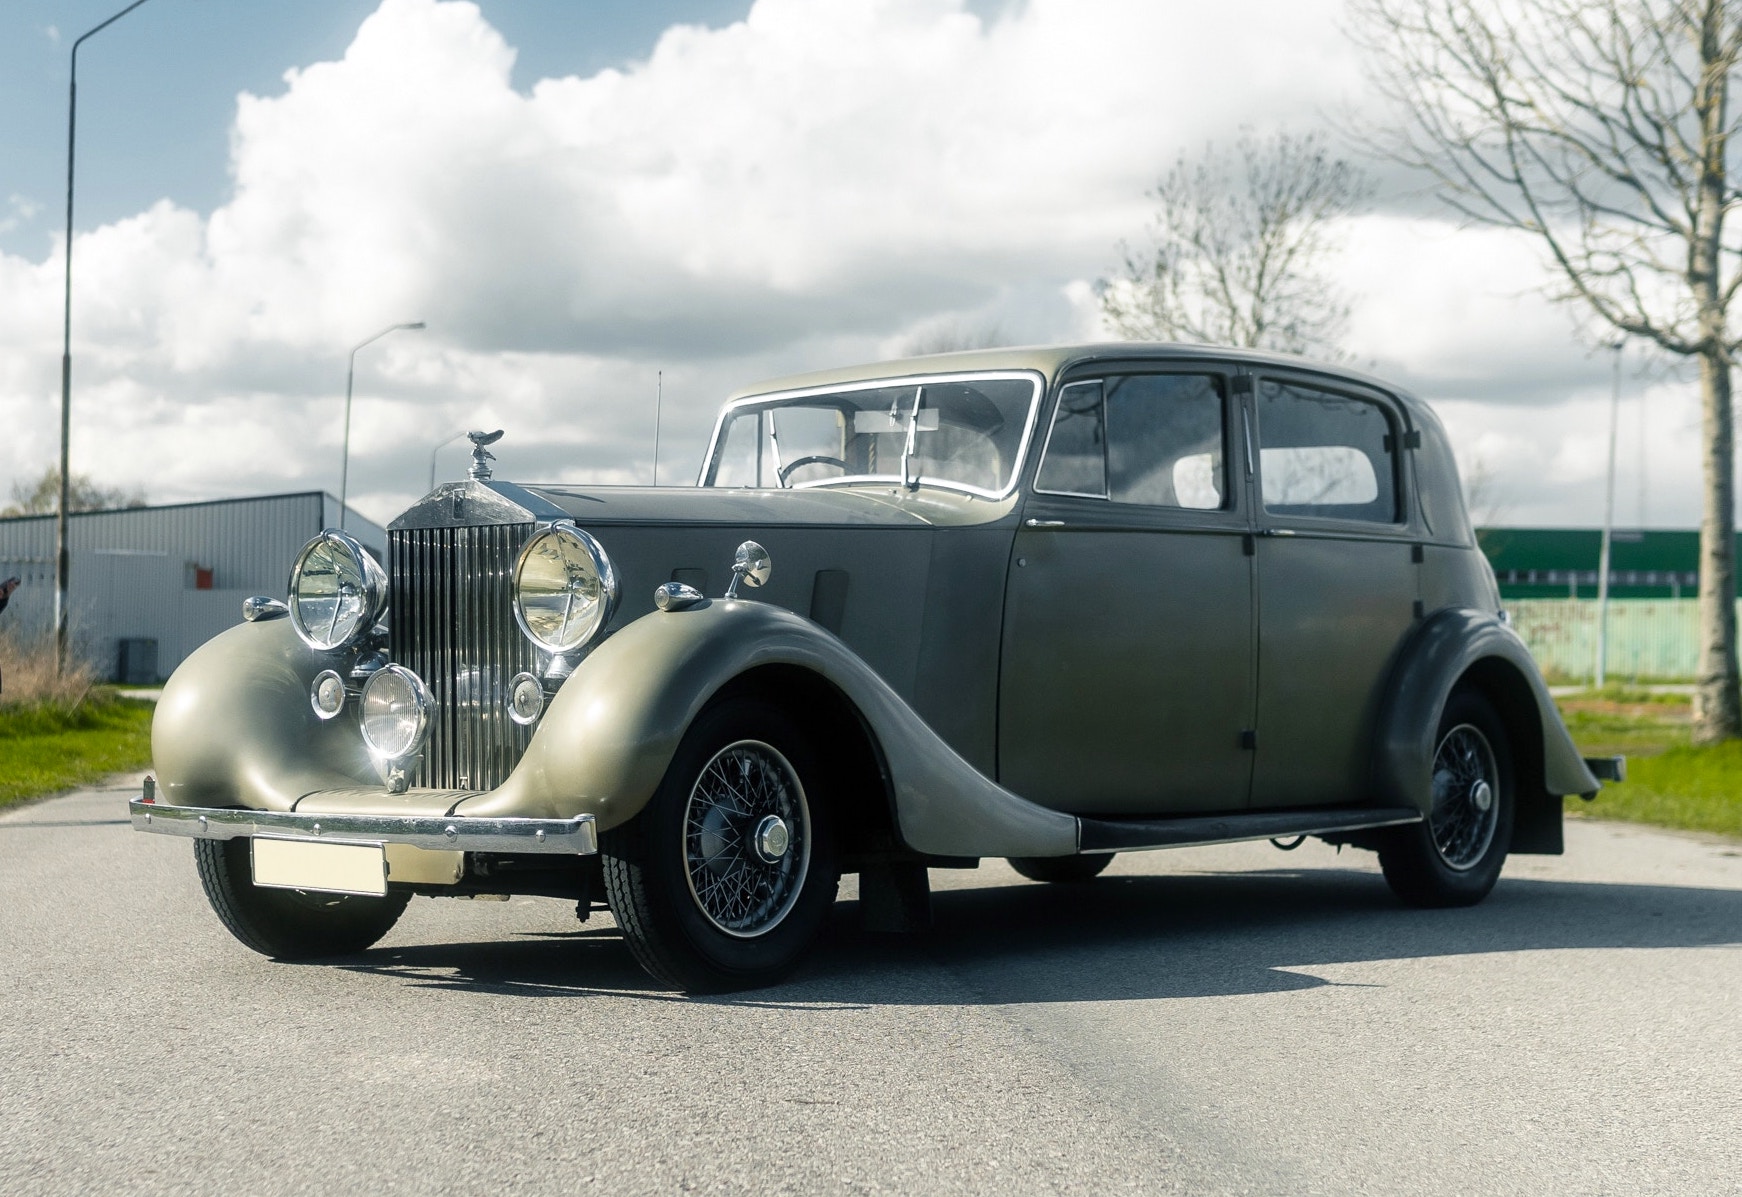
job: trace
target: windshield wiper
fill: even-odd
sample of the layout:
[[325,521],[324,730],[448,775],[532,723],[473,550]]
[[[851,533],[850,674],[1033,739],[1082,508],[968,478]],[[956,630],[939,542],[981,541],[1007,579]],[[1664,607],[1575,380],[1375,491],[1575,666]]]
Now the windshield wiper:
[[903,486],[910,490],[917,490],[920,480],[916,477],[909,477],[909,459],[915,447],[915,443],[919,412],[923,396],[923,385],[917,386],[912,407],[909,414],[900,465]]

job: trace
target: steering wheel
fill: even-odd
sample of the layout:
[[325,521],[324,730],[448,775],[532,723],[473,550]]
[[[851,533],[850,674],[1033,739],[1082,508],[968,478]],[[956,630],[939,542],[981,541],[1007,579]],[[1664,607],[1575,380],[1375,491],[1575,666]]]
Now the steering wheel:
[[825,455],[809,455],[797,459],[776,471],[781,488],[789,488],[789,476],[806,465],[823,464],[836,466],[845,474],[849,467],[845,461],[836,457]]

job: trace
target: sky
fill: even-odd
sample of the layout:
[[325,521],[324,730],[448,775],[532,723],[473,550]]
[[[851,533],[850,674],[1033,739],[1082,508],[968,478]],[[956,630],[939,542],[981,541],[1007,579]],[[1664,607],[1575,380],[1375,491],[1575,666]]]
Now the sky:
[[[900,355],[939,331],[988,332],[1016,344],[1107,339],[1094,288],[1145,235],[1149,189],[1177,155],[1253,132],[1341,130],[1386,116],[1367,92],[1338,0],[1241,0],[1190,6],[1111,0],[151,0],[80,49],[73,308],[73,470],[160,502],[339,487],[345,371],[350,348],[389,325],[423,320],[358,352],[349,473],[352,506],[384,523],[438,479],[463,472],[462,428],[502,427],[497,476],[523,481],[650,482],[658,407],[661,483],[691,481],[723,396],[761,378]],[[1592,526],[1602,521],[1612,357],[1582,339],[1571,312],[1540,298],[1545,274],[1532,242],[1460,226],[1405,178],[1372,163],[1382,186],[1371,209],[1347,222],[1333,267],[1353,306],[1347,346],[1362,365],[1432,401],[1450,427],[1479,523]],[[68,57],[73,39],[125,5],[123,0],[10,0],[0,8],[0,417],[0,493],[38,477],[58,453]],[[1616,520],[1621,526],[1694,527],[1699,516],[1697,403],[1690,381],[1632,356],[1623,361]]]

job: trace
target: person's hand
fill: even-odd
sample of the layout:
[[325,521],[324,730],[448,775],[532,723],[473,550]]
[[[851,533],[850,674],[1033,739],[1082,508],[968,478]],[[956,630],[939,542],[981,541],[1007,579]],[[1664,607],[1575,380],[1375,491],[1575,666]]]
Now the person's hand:
[[14,591],[20,586],[21,580],[18,576],[7,578],[4,582],[0,582],[0,600],[9,598]]

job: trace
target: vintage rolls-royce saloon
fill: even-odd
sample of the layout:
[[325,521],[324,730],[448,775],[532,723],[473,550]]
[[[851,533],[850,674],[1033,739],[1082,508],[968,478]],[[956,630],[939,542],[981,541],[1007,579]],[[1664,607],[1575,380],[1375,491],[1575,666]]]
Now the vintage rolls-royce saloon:
[[927,871],[1001,856],[1037,882],[1087,882],[1123,850],[1307,835],[1375,851],[1397,896],[1424,907],[1476,903],[1493,888],[1507,852],[1561,852],[1563,794],[1593,795],[1621,763],[1579,757],[1477,551],[1444,430],[1428,406],[1395,388],[1347,371],[1247,352],[1148,344],[957,353],[809,375],[747,389],[724,404],[695,487],[521,486],[491,477],[490,435],[478,434],[469,479],[442,485],[390,524],[385,562],[336,529],[315,538],[293,563],[287,600],[249,599],[245,622],[202,647],[167,682],[153,728],[155,779],[130,808],[139,830],[193,836],[198,872],[219,919],[248,947],[281,959],[358,952],[386,934],[413,895],[551,895],[610,910],[639,962],[659,981],[694,992],[756,986],[780,978],[819,933],[843,873],[857,873],[867,923],[892,930],[925,924]]

